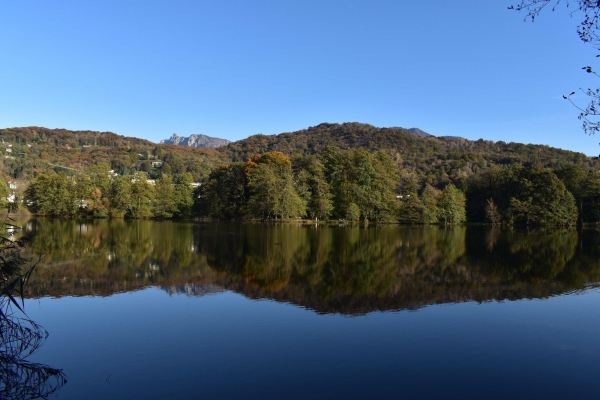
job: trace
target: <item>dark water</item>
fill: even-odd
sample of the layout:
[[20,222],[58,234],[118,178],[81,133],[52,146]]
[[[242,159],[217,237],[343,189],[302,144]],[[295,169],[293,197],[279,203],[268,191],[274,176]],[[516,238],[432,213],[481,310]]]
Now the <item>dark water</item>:
[[33,237],[31,252],[45,256],[31,282],[26,307],[29,316],[51,333],[48,339],[31,360],[64,369],[69,382],[57,392],[59,398],[490,398],[597,398],[600,394],[600,289],[600,232],[593,230],[506,230],[475,227],[322,227],[293,225],[205,224],[138,221],[98,221],[88,222],[31,220],[24,227]]

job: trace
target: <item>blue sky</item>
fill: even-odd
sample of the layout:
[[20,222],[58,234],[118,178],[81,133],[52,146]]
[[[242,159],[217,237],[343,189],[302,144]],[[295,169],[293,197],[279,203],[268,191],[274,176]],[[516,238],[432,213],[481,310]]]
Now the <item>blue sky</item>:
[[[185,136],[195,132],[235,140],[257,133],[272,134],[298,130],[324,122],[358,121],[378,126],[418,127],[433,134],[543,144],[598,155],[600,138],[583,134],[576,110],[561,95],[598,83],[580,68],[595,61],[595,51],[579,41],[575,30],[579,19],[569,17],[563,8],[543,15],[535,23],[523,22],[524,15],[506,9],[518,0],[391,0],[158,1],[45,1],[0,1],[0,127],[39,126],[108,131],[158,141],[175,133]],[[585,105],[585,95],[575,96]]]

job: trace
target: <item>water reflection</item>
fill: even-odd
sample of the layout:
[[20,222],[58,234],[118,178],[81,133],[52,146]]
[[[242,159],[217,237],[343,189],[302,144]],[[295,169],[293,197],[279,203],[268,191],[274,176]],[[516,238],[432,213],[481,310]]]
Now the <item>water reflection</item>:
[[27,358],[38,350],[42,345],[48,334],[41,326],[26,318],[17,317],[3,304],[4,311],[0,316],[0,398],[7,399],[35,399],[40,398],[45,399],[66,384],[66,377],[61,369],[54,368],[43,364],[28,361]]
[[289,302],[323,312],[358,314],[376,310],[413,309],[429,304],[475,300],[480,301],[544,297],[584,288],[600,280],[599,233],[594,230],[546,230],[526,231],[465,227],[316,227],[312,225],[207,224],[142,221],[72,221],[36,219],[25,224],[27,232],[33,235],[32,252],[45,255],[37,271],[34,284],[42,295],[57,297],[67,295],[105,295],[152,286],[160,286],[170,294],[204,295],[226,289],[235,291],[251,298],[267,298]]

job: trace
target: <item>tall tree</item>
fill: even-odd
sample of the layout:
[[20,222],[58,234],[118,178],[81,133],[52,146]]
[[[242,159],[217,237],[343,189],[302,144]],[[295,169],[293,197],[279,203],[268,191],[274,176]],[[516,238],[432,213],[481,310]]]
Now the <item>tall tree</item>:
[[451,183],[443,189],[439,203],[440,215],[441,220],[446,224],[450,223],[453,224],[462,223],[466,221],[466,208],[465,210],[466,202],[465,195]]
[[132,193],[131,191],[132,187],[131,176],[125,175],[127,176],[118,176],[112,179],[110,190],[110,204],[109,215],[115,217],[124,217],[129,210],[132,199]]
[[249,211],[255,216],[263,219],[276,217],[304,216],[306,206],[295,190],[293,183],[293,178],[290,159],[281,152],[269,152],[262,155],[255,155],[244,165],[248,178],[249,197],[248,206]]
[[72,178],[63,173],[58,174],[54,173],[40,175],[29,184],[25,192],[25,201],[30,211],[38,215],[59,216],[74,216],[77,212],[79,204],[76,200],[74,187],[75,185]]
[[151,206],[154,198],[154,188],[148,181],[144,173],[138,173],[133,176],[131,186],[131,201],[128,210],[127,215],[133,218],[148,218],[152,216]]
[[440,216],[440,210],[438,204],[442,195],[441,191],[435,188],[428,184],[427,183],[421,195],[422,213],[422,222],[427,224],[428,223],[435,223],[439,222]]
[[294,159],[294,168],[297,182],[296,189],[299,195],[304,201],[306,205],[308,216],[311,218],[325,219],[330,215],[333,206],[331,198],[330,187],[325,174],[325,167],[319,158],[311,156]]
[[375,179],[372,188],[378,195],[375,200],[373,214],[373,218],[380,221],[388,220],[386,221],[394,220],[394,215],[397,207],[396,196],[399,184],[398,167],[391,157],[383,151],[376,151],[372,156],[372,164],[375,171]]
[[242,163],[234,163],[232,164],[220,166],[212,170],[208,178],[199,189],[195,207],[199,215],[221,218],[232,218],[241,217],[245,211],[247,188],[247,177]]
[[277,177],[274,171],[266,164],[259,164],[251,170],[248,180],[248,187],[250,194],[248,205],[248,210],[252,216],[264,219],[275,217],[278,206],[279,195],[278,190]]
[[493,199],[494,198],[489,198],[486,202],[486,208],[485,208],[487,220],[493,224],[494,225],[501,223],[502,219],[501,215]]
[[306,204],[302,198],[297,193],[294,186],[292,175],[289,173],[284,176],[283,186],[275,210],[276,214],[282,215],[282,218],[299,217],[305,215],[306,209]]
[[536,224],[565,225],[575,223],[577,219],[577,210],[573,196],[565,187],[561,180],[551,171],[539,165],[534,165],[533,167],[520,169],[515,177],[517,188],[514,192],[514,196],[510,198],[510,206],[508,210],[508,215],[517,221]]
[[[4,209],[8,207],[9,207],[8,195],[9,197],[11,193],[11,192],[5,180],[1,178],[0,179],[0,209]],[[13,200],[13,204],[16,204],[14,198]]]
[[[413,194],[403,195],[402,201],[399,212],[399,222],[407,224],[423,224],[423,205],[420,198],[416,193],[411,193]],[[430,221],[432,222],[438,222],[437,221]]]
[[193,176],[189,173],[183,173],[175,177],[175,192],[174,190],[175,215],[179,218],[188,218],[192,216],[193,198],[193,189],[192,185],[193,181]]
[[154,189],[155,193],[154,200],[152,204],[152,212],[155,217],[164,218],[171,218],[177,210],[174,193],[176,192],[172,184],[172,180],[170,176],[164,174],[156,181]]

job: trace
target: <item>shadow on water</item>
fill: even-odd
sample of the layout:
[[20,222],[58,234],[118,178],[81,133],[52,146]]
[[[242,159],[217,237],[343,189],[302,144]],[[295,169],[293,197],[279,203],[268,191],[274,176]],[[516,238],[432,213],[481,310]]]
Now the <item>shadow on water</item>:
[[26,230],[33,238],[31,249],[34,254],[44,254],[45,258],[33,277],[43,296],[102,296],[154,286],[162,288],[170,294],[202,295],[230,289],[251,298],[265,298],[292,303],[323,313],[361,314],[379,310],[417,309],[425,305],[451,302],[505,300],[546,297],[587,288],[600,280],[600,234],[595,230],[544,229],[527,231],[480,227],[444,227],[432,226],[330,227],[288,224],[269,226],[259,224],[154,222],[150,221],[71,221],[36,219],[26,223]]

